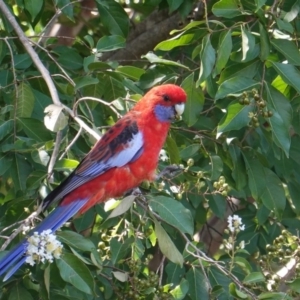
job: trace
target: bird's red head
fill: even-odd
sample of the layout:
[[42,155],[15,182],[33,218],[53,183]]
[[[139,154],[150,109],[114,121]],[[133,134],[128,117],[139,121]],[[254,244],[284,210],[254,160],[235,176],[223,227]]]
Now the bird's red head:
[[143,110],[148,109],[152,111],[155,115],[158,120],[162,122],[169,122],[173,120],[176,115],[180,115],[183,113],[186,100],[187,97],[185,91],[180,87],[176,85],[172,84],[167,84],[159,86],[153,88],[148,92],[145,95],[138,103],[135,108],[138,110],[142,108]]

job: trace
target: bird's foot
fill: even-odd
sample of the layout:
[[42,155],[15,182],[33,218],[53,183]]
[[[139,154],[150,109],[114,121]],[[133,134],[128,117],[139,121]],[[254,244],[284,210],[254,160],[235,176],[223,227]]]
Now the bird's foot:
[[172,177],[176,175],[176,173],[183,170],[179,165],[171,165],[166,167],[158,174],[157,174],[155,179],[158,180],[162,178],[163,177],[168,176]]

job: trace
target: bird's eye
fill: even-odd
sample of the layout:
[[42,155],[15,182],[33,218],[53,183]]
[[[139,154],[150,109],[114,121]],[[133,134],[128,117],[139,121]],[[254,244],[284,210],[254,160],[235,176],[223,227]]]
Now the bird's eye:
[[168,95],[164,94],[163,96],[163,100],[167,102],[170,101],[170,97]]

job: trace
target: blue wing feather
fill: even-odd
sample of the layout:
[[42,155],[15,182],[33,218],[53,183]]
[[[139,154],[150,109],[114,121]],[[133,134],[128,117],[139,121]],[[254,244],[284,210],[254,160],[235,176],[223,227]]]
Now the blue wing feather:
[[[81,209],[88,199],[80,199],[70,204],[58,207],[45,218],[29,235],[32,235],[34,231],[40,233],[45,230],[50,229],[53,233],[59,228]],[[8,253],[0,261],[0,276],[7,272],[4,281],[10,278],[20,267],[24,263],[26,259],[26,253],[28,244],[27,239],[24,239],[18,244]]]

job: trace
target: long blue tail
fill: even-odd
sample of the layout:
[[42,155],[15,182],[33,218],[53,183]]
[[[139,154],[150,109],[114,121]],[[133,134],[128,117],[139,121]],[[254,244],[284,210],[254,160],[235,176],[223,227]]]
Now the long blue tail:
[[[29,235],[31,235],[35,232],[41,233],[45,230],[50,229],[54,232],[59,228],[80,210],[83,206],[86,203],[87,199],[79,199],[67,205],[63,205],[56,207],[54,211],[50,214],[35,228],[31,231]],[[22,266],[26,259],[26,252],[28,243],[26,238],[18,244],[8,253],[0,260],[0,276],[6,273],[6,275],[3,280],[4,282],[8,279]]]

